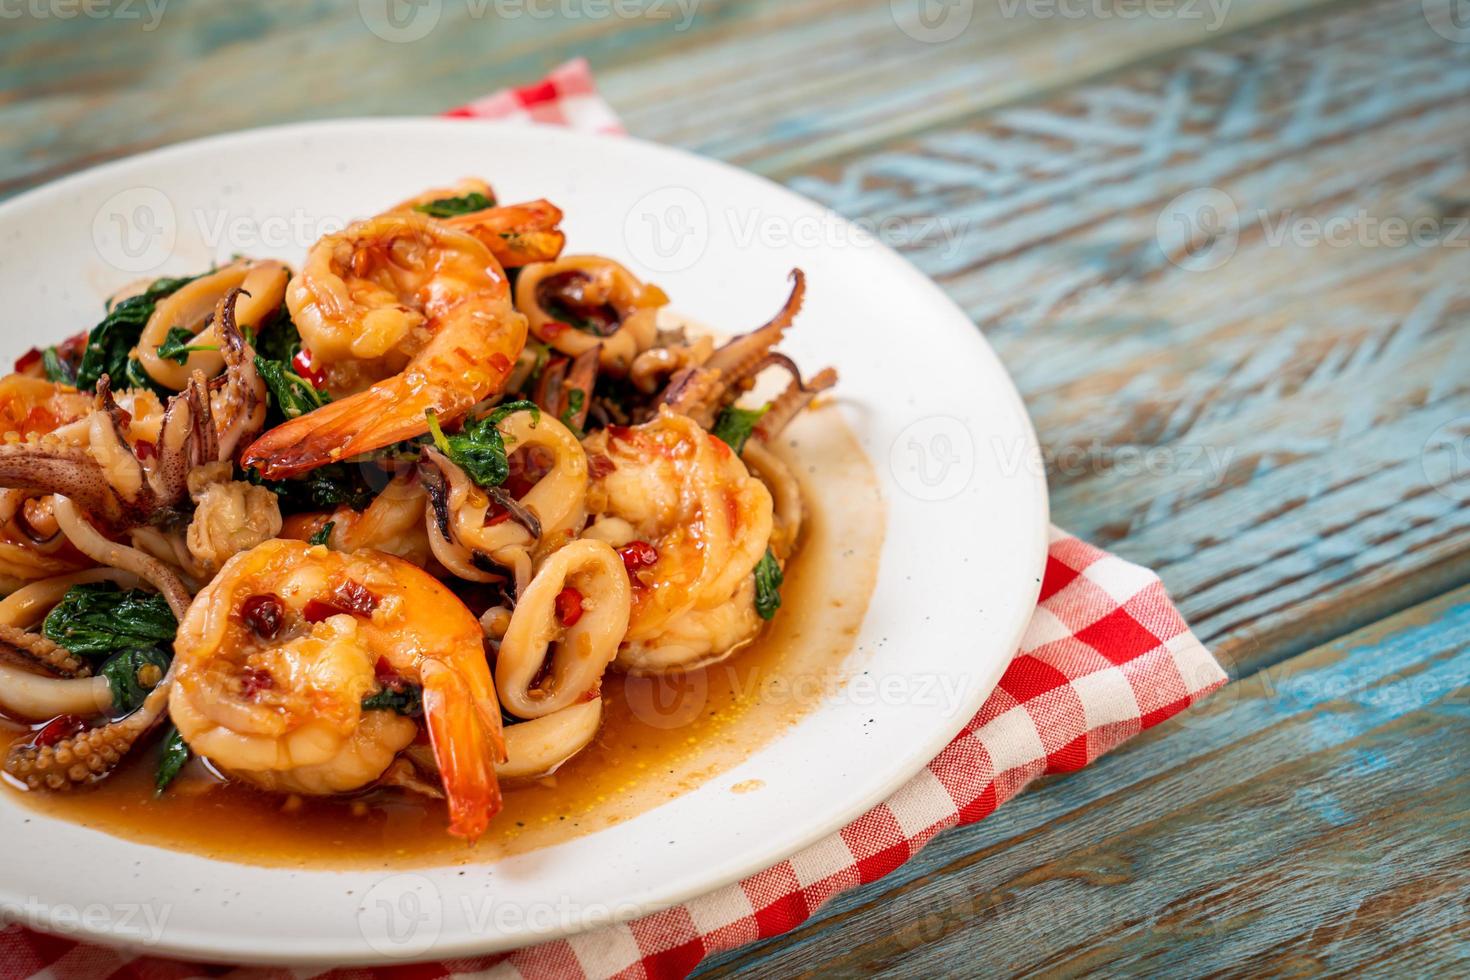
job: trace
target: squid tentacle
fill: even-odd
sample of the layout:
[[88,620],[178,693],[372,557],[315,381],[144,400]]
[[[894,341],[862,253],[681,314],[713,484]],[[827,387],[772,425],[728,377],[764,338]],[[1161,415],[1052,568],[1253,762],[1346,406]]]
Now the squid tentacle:
[[87,677],[92,673],[90,667],[81,659],[66,649],[46,638],[11,625],[0,624],[0,649],[28,662],[39,664],[54,673],[68,678]]
[[781,310],[765,325],[731,340],[716,350],[702,363],[685,368],[675,373],[659,399],[659,403],[690,417],[706,428],[711,427],[721,409],[735,400],[764,368],[773,364],[780,364],[794,370],[794,365],[787,357],[772,350],[782,339],[802,307],[806,286],[804,273],[798,268],[791,272],[793,288]]

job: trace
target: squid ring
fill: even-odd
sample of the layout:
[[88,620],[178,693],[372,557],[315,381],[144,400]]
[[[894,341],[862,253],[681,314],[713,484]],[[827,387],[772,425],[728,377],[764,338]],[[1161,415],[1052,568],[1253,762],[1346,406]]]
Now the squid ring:
[[[520,598],[501,644],[496,665],[496,687],[507,710],[520,718],[534,719],[546,717],[594,694],[627,629],[631,603],[631,590],[622,558],[605,542],[581,539],[549,555]],[[576,591],[577,617],[564,617],[557,597],[569,588]],[[550,657],[550,671],[542,670]]]
[[[222,342],[216,324],[208,319],[219,299],[237,287],[244,291],[234,311],[237,325],[255,327],[280,309],[289,276],[288,268],[281,262],[240,260],[187,284],[159,302],[141,333],[137,349],[138,359],[152,380],[174,390],[183,390],[196,369],[211,377],[223,368],[225,361],[217,349]],[[189,345],[216,349],[190,352],[184,365],[158,355],[157,347],[167,340],[168,331],[179,326],[194,335]]]
[[[656,286],[640,282],[624,265],[600,256],[565,256],[556,261],[525,266],[518,279],[515,298],[517,309],[528,318],[530,330],[536,337],[564,355],[575,357],[602,344],[599,362],[602,372],[615,377],[626,376],[636,357],[656,341],[658,309],[668,303],[668,297]],[[568,313],[589,322],[588,330],[578,329],[565,321]],[[559,313],[557,306],[564,307],[567,313]]]

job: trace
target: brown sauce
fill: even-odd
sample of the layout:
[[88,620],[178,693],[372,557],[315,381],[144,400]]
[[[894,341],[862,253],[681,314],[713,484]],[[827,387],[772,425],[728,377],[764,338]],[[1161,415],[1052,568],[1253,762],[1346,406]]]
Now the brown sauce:
[[[850,674],[843,664],[854,645],[874,586],[883,534],[882,504],[870,464],[835,411],[810,412],[792,424],[777,450],[800,481],[807,507],[802,546],[787,567],[782,609],[757,641],[725,662],[684,676],[645,679],[609,673],[604,682],[605,719],[596,740],[550,778],[506,788],[504,808],[474,847],[447,834],[444,804],[388,789],[349,799],[284,798],[218,779],[195,759],[164,795],[155,796],[153,782],[159,746],[146,746],[97,787],[59,794],[27,793],[6,785],[5,799],[23,801],[41,812],[117,836],[228,861],[275,866],[353,868],[477,863],[550,845],[620,823],[720,776],[783,732],[836,688]],[[761,780],[746,780],[729,786],[731,793],[761,792]],[[26,730],[0,719],[0,736]]]

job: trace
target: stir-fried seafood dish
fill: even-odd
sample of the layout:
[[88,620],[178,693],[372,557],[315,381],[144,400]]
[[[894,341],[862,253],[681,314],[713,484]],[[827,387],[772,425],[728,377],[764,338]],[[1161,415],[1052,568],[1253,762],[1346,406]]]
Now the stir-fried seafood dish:
[[[803,306],[804,275],[770,284],[773,318],[722,343],[678,325],[663,291],[608,257],[563,254],[562,212],[546,200],[503,206],[482,180],[421,194],[318,240],[297,266],[246,257],[196,275],[142,282],[113,297],[92,329],[20,358],[0,393],[0,713],[17,734],[3,755],[5,782],[28,794],[86,793],[144,757],[159,794],[176,793],[187,778],[291,800],[385,792],[444,800],[448,834],[475,841],[500,810],[502,784],[545,779],[598,736],[607,675],[677,675],[732,657],[750,645],[780,608],[783,572],[802,540],[803,492],[772,446],[780,432],[837,378],[830,368],[806,378],[778,347]],[[785,380],[757,399],[754,380],[769,369]]]

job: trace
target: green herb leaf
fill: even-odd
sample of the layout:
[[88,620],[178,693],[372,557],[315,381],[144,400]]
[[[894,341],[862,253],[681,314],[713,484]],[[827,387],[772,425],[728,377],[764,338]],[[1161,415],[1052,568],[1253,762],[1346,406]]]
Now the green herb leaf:
[[329,398],[291,370],[287,362],[271,360],[257,354],[255,361],[258,372],[267,387],[273,403],[287,420],[294,419],[326,404]]
[[725,408],[716,420],[712,433],[726,443],[738,455],[742,452],[756,425],[770,407],[769,404],[758,409],[750,410],[732,406]]
[[495,206],[495,200],[479,192],[473,192],[467,195],[443,198],[414,206],[414,210],[436,218],[447,218],[479,211]]
[[573,388],[568,391],[568,406],[561,414],[560,421],[569,428],[578,439],[583,438],[584,434],[574,420],[585,404],[586,394],[581,388]]
[[171,658],[165,650],[154,647],[128,650],[116,654],[105,663],[99,672],[107,681],[112,694],[114,716],[130,713],[140,707],[148,694],[168,669]]
[[[258,332],[252,331],[246,334],[247,342],[256,350],[257,354],[267,359],[289,364],[302,346],[299,332],[290,317],[289,311],[283,302],[279,310],[275,313],[267,324],[263,324]],[[242,333],[250,328],[242,328]]]
[[539,424],[540,410],[533,402],[517,401],[498,406],[480,420],[466,419],[461,433],[448,436],[443,432],[435,413],[431,409],[427,414],[431,436],[435,444],[450,460],[463,469],[475,483],[483,487],[500,486],[510,474],[505,442],[496,425],[512,414],[519,411],[533,412],[533,424]]
[[114,652],[173,643],[178,624],[163,596],[139,589],[123,591],[110,581],[73,586],[45,618],[42,631],[47,638],[79,656],[102,657]]
[[361,704],[362,710],[390,710],[402,715],[416,717],[423,714],[421,688],[411,685],[405,685],[400,689],[385,687],[376,693],[364,698]]
[[91,331],[77,371],[76,385],[80,388],[94,388],[101,375],[105,373],[114,379],[123,379],[127,374],[129,355],[138,342],[142,331],[158,302],[198,277],[157,279],[144,292],[118,302]]
[[42,353],[42,364],[46,378],[50,381],[63,384],[74,385],[76,381],[76,376],[71,364],[62,358],[57,347],[53,346],[45,349]]
[[176,727],[171,725],[163,743],[162,752],[156,773],[156,793],[161,795],[178,775],[191,755],[191,750]]
[[164,343],[157,346],[157,353],[160,358],[169,359],[180,365],[186,364],[191,353],[203,351],[218,351],[218,345],[196,345],[191,343],[196,336],[183,327],[174,326],[169,329]]
[[336,463],[322,466],[307,473],[303,477],[277,481],[265,481],[254,468],[245,471],[246,479],[253,484],[265,487],[277,495],[282,512],[287,514],[311,511],[331,510],[343,505],[359,511],[368,506],[379,491],[367,482],[365,467]]
[[335,521],[328,521],[314,534],[309,539],[309,544],[314,546],[319,545],[324,546],[328,545],[329,539],[335,525]]
[[784,581],[784,576],[772,551],[768,548],[765,554],[755,567],[754,571],[756,591],[755,602],[756,611],[761,618],[768,621],[772,619],[781,605],[781,598],[779,590]]

